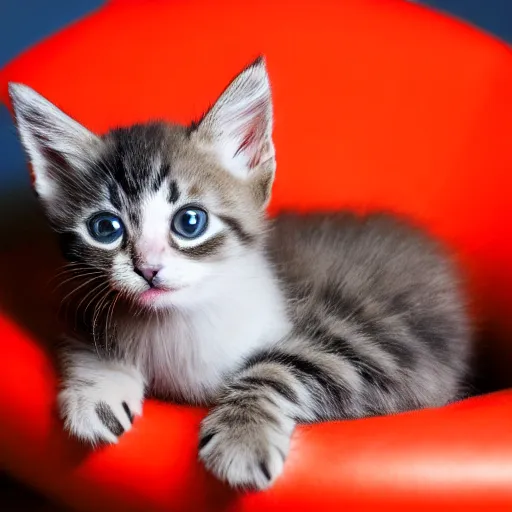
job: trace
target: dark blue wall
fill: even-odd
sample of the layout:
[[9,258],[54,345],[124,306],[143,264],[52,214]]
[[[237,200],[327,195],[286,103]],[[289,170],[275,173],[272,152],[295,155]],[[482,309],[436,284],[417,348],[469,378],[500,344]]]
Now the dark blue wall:
[[[50,35],[64,26],[100,6],[103,0],[0,0],[0,68],[18,54],[43,38]],[[20,184],[26,184],[27,178],[24,168],[24,160],[8,112],[4,107],[0,106],[0,190],[8,189]]]
[[419,2],[424,4],[452,14],[470,22],[475,25],[501,38],[512,44],[512,0],[423,0]]

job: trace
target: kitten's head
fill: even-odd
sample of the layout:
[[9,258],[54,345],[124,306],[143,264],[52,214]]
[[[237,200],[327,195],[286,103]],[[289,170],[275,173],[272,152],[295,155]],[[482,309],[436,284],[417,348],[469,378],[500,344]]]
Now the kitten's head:
[[88,268],[112,288],[140,303],[155,307],[178,305],[207,292],[208,283],[229,276],[230,267],[250,252],[256,250],[263,234],[264,211],[269,198],[275,170],[274,148],[271,137],[272,125],[271,91],[264,61],[259,59],[235,78],[200,122],[189,127],[159,123],[154,123],[113,130],[102,137],[95,135],[27,86],[11,83],[10,90],[20,137],[31,162],[37,191],[53,227],[59,233],[66,258]]

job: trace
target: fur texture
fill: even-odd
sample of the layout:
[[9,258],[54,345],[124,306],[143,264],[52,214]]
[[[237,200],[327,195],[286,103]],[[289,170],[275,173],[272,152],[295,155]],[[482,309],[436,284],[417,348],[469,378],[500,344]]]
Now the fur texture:
[[233,486],[266,489],[282,472],[295,424],[389,413],[445,404],[459,397],[466,374],[469,351],[469,326],[453,267],[437,244],[420,231],[387,215],[358,216],[348,213],[303,215],[283,214],[271,221],[264,216],[275,172],[270,86],[264,62],[259,59],[236,77],[200,122],[186,127],[156,122],[113,130],[102,137],[92,133],[26,86],[13,84],[10,88],[20,135],[34,169],[36,188],[69,263],[63,275],[72,286],[68,296],[75,314],[62,353],[63,379],[59,402],[67,431],[91,443],[116,442],[142,411],[143,396],[150,394],[188,403],[214,405],[200,428],[199,456],[210,471]]

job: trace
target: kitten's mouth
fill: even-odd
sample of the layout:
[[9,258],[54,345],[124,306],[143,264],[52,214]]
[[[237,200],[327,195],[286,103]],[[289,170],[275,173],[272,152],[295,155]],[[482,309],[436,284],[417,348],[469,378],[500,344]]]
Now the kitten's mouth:
[[151,304],[160,297],[166,294],[174,293],[176,289],[169,288],[165,288],[153,286],[149,288],[143,292],[139,295],[139,300],[144,304]]

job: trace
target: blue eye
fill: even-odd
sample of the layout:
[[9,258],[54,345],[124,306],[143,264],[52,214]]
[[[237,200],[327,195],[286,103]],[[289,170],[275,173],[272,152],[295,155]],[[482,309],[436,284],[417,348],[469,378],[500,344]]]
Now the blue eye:
[[178,211],[172,220],[172,230],[178,235],[184,238],[191,239],[197,238],[205,232],[208,222],[208,214],[203,210],[196,207],[185,207]]
[[108,244],[116,241],[123,235],[124,229],[123,224],[120,218],[113,214],[107,213],[98,213],[89,219],[88,224],[87,222],[89,232],[94,239],[101,243]]

